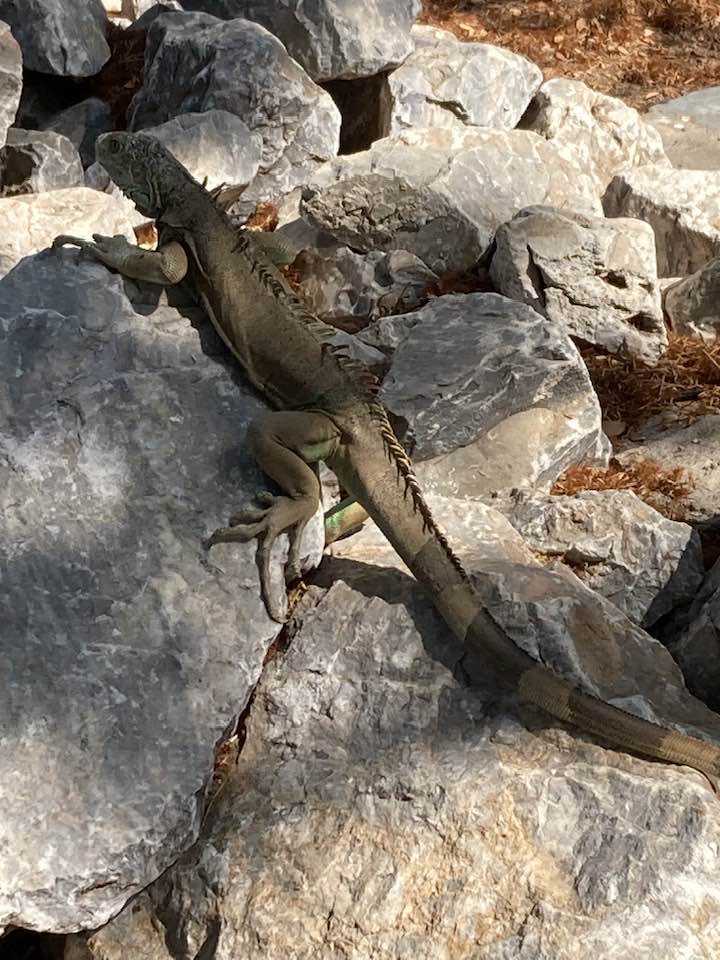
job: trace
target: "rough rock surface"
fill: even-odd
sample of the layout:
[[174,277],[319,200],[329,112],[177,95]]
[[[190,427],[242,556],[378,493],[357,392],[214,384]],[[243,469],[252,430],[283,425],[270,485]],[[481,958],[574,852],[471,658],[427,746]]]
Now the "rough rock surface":
[[124,205],[120,205],[115,198],[85,187],[75,187],[38,194],[2,199],[3,230],[0,236],[0,276],[4,275],[24,257],[48,247],[57,235],[63,233],[91,239],[94,232],[110,235],[122,234],[134,242],[134,233]]
[[415,460],[434,460],[418,469],[421,479],[439,493],[476,497],[509,486],[550,485],[570,464],[606,456],[607,443],[602,435],[599,405],[579,353],[567,335],[530,308],[495,294],[478,294],[441,296],[417,311],[379,322],[384,330],[392,329],[393,318],[402,332],[379,395],[404,432],[404,442]]
[[27,69],[60,76],[87,77],[98,73],[110,56],[110,50],[105,39],[107,16],[101,0],[4,0],[0,0],[0,19],[9,24],[22,50],[23,65]]
[[77,186],[84,183],[82,163],[78,152],[73,144],[66,136],[50,131],[29,131],[12,128],[7,133],[5,146],[0,149],[0,191],[4,197],[28,193],[35,193]]
[[598,195],[601,195],[614,175],[627,167],[648,164],[669,165],[659,134],[637,111],[620,100],[595,91],[580,81],[562,78],[555,78],[546,82],[538,92],[520,126],[537,133],[553,143],[568,159],[574,156],[578,168],[595,178]]
[[202,113],[211,109],[226,110],[242,119],[250,130],[261,133],[263,144],[260,181],[253,196],[282,194],[307,179],[319,164],[337,154],[341,116],[328,94],[318,87],[288,55],[280,41],[259,25],[241,19],[225,22],[201,13],[169,13],[159,16],[148,29],[143,87],[131,102],[131,128],[137,130],[160,124],[182,113]]
[[70,139],[78,150],[84,167],[90,166],[95,161],[95,142],[98,136],[113,129],[114,125],[111,108],[106,102],[96,97],[91,97],[69,107],[53,117],[45,128],[62,134]]
[[560,324],[572,335],[614,353],[624,350],[645,362],[654,363],[666,348],[667,338],[657,280],[654,235],[650,226],[640,220],[592,218],[557,209],[528,208],[498,229],[490,272],[495,289],[506,296],[526,303],[552,321]]
[[[516,960],[522,958],[630,960],[639,954],[695,960],[719,950],[720,816],[717,803],[697,774],[602,749],[584,736],[519,705],[499,688],[490,665],[453,642],[416,585],[393,570],[343,558],[325,561],[326,595],[312,587],[285,658],[274,661],[263,675],[249,718],[245,747],[210,820],[203,844],[172,868],[121,916],[89,939],[94,960],[120,960],[132,954],[159,960],[202,956],[204,960],[318,960],[375,960]],[[703,725],[708,734],[720,737],[720,720],[689,696],[669,655],[613,607],[575,581],[545,569],[489,560],[480,586],[491,608],[520,644],[599,694],[664,721]],[[484,529],[475,515],[466,532]]]
[[655,113],[651,109],[646,117],[662,138],[665,152],[672,164],[678,168],[705,170],[710,169],[715,170],[720,169],[720,129],[713,129],[686,117],[671,114],[665,115]]
[[531,547],[545,555],[557,556],[570,566],[588,587],[610,600],[634,622],[648,628],[675,607],[691,600],[705,577],[700,537],[689,525],[665,518],[630,491],[584,491],[573,496],[551,496],[521,491],[508,497],[492,499],[492,506],[503,513]]
[[603,198],[603,206],[607,217],[631,217],[650,223],[655,233],[659,277],[673,277],[684,276],[699,269],[709,260],[720,255],[720,171],[680,170],[654,165],[625,170],[614,177]]
[[656,104],[648,111],[648,118],[653,120],[655,117],[688,118],[708,128],[720,130],[720,86],[711,86],[696,90],[676,98]]
[[680,335],[692,335],[701,337],[708,341],[716,340],[720,331],[720,259],[714,259],[689,276],[669,285],[663,292],[663,306],[674,332]]
[[437,184],[412,186],[405,177],[392,177],[372,173],[348,178],[326,187],[320,187],[305,195],[302,206],[303,216],[319,229],[329,232],[339,242],[366,253],[376,250],[406,250],[423,261],[427,268],[439,273],[470,268],[478,259],[484,248],[484,237],[480,237],[477,225],[459,209],[453,198],[443,195]]
[[302,252],[293,264],[298,278],[298,291],[313,312],[322,319],[330,321],[354,318],[370,320],[396,311],[417,308],[427,295],[427,291],[437,282],[437,276],[418,257],[404,250],[395,250],[387,254],[377,251],[366,254],[355,253],[346,246],[327,251],[307,250]]
[[8,24],[0,21],[0,146],[4,144],[8,128],[14,123],[21,95],[23,79],[22,74],[22,56],[20,47],[14,37]]
[[720,563],[716,562],[707,575],[703,584],[686,614],[687,626],[683,631],[668,636],[667,644],[668,648],[680,666],[689,689],[715,710],[720,710]]
[[687,509],[686,522],[711,530],[720,532],[720,516],[717,511],[720,500],[720,416],[713,414],[702,416],[689,423],[682,416],[675,417],[670,414],[655,418],[631,430],[625,435],[623,449],[614,453],[621,464],[634,460],[651,460],[669,468],[681,466],[694,485],[687,498],[683,500],[683,507]]
[[392,68],[403,62],[413,49],[410,30],[421,8],[420,0],[364,0],[360,3],[343,0],[183,0],[183,7],[188,10],[199,10],[225,19],[244,18],[258,23],[280,38],[290,55],[316,81],[370,76]]
[[[3,409],[0,425],[0,511],[3,546],[0,599],[4,626],[0,638],[4,683],[0,707],[0,848],[0,922],[48,931],[88,929],[106,921],[134,893],[160,873],[195,839],[216,742],[232,728],[259,674],[266,648],[278,631],[260,600],[253,545],[201,549],[201,539],[264,483],[243,445],[244,428],[263,406],[221,359],[226,353],[207,323],[195,327],[167,305],[136,312],[121,278],[95,263],[78,263],[77,255],[66,251],[28,259],[0,282],[0,321]],[[307,540],[317,561],[319,524]]]
[[[310,180],[314,193],[304,207],[318,225],[337,236],[339,240],[357,249],[389,248],[397,237],[396,247],[407,249],[421,257],[436,272],[466,268],[489,243],[497,227],[524,207],[535,204],[562,206],[592,215],[602,214],[593,181],[564,160],[550,143],[527,131],[499,131],[464,127],[449,129],[415,129],[375,142],[369,150],[335,159],[319,168]],[[419,250],[428,242],[434,257],[428,260]],[[476,233],[471,243],[465,224],[469,221]],[[343,198],[347,189],[353,190],[352,201]],[[418,234],[417,244],[413,245],[412,234]],[[378,177],[388,180],[384,186]]]
[[491,44],[463,42],[447,31],[427,26],[415,26],[412,31],[415,50],[400,67],[387,75],[383,98],[381,126],[386,137],[411,127],[447,127],[466,125],[511,130],[516,126],[542,82],[542,71],[528,59]]

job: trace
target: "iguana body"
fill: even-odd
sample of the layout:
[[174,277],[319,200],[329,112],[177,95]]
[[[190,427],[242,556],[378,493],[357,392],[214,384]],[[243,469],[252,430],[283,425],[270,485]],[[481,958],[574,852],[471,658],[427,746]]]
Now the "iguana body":
[[177,282],[188,271],[217,331],[242,366],[251,382],[282,412],[271,413],[251,426],[248,440],[260,466],[285,491],[285,496],[262,495],[261,508],[243,513],[212,535],[207,544],[260,538],[261,580],[266,603],[274,616],[268,588],[270,547],[277,534],[287,530],[291,540],[290,568],[297,572],[299,533],[318,507],[320,491],[317,477],[310,464],[322,459],[336,473],[343,488],[367,511],[429,595],[455,636],[485,654],[489,665],[513,685],[520,697],[622,749],[698,769],[714,784],[720,773],[720,748],[638,718],[577,689],[522,652],[487,611],[425,503],[407,457],[389,425],[384,409],[345,361],[326,347],[325,328],[306,311],[250,233],[239,235],[214,200],[158,142],[142,135],[111,133],[98,139],[97,156],[113,179],[145,215],[157,219],[160,239],[159,252],[140,251],[121,238],[97,238],[96,245],[62,236],[55,243],[78,243],[106,264],[130,276],[166,283]]

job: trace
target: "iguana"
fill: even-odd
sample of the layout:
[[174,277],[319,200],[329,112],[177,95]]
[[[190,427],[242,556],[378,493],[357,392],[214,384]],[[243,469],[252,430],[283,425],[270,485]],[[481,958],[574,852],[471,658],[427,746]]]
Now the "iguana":
[[[247,441],[260,467],[279,485],[282,495],[261,494],[258,507],[233,516],[228,527],[216,530],[205,543],[260,541],[258,550],[261,588],[269,614],[279,620],[283,614],[273,607],[269,583],[270,547],[284,530],[290,538],[289,575],[298,575],[300,533],[319,505],[319,482],[312,464],[322,460],[335,472],[344,490],[369,514],[425,590],[456,637],[485,654],[488,665],[512,685],[519,698],[528,700],[559,720],[571,723],[614,746],[646,757],[691,766],[706,776],[716,791],[720,768],[720,747],[639,718],[586,693],[539,663],[517,646],[484,607],[464,568],[428,509],[408,457],[392,429],[382,404],[351,362],[328,347],[327,330],[294,295],[251,232],[238,232],[207,190],[158,141],[146,135],[115,132],[98,137],[95,153],[111,177],[144,215],[157,221],[159,240],[157,252],[138,249],[122,237],[95,237],[95,243],[68,236],[58,236],[53,245],[75,244],[106,265],[130,277],[170,285],[188,276],[220,337],[241,364],[249,380],[277,409],[251,424]],[[343,524],[343,511],[335,514],[337,524]]]

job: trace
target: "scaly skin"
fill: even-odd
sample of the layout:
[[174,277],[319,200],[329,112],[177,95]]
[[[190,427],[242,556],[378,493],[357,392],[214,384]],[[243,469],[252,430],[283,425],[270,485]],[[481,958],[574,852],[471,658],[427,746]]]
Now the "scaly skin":
[[214,532],[205,544],[260,539],[261,588],[271,616],[281,617],[273,608],[268,588],[270,546],[279,533],[287,531],[291,539],[290,573],[297,573],[299,534],[319,504],[319,482],[310,464],[324,459],[358,506],[345,506],[329,516],[329,541],[369,514],[416,577],[456,636],[486,655],[489,663],[519,694],[557,718],[580,727],[616,747],[659,760],[691,766],[705,775],[715,790],[720,771],[720,747],[649,722],[590,696],[545,668],[521,650],[485,610],[468,577],[430,513],[406,455],[391,429],[384,410],[346,361],[333,353],[324,341],[326,330],[291,292],[259,243],[248,232],[239,236],[211,196],[161,144],[144,135],[111,133],[97,139],[97,156],[114,180],[144,215],[157,220],[161,246],[157,253],[141,252],[122,238],[96,237],[95,244],[60,236],[54,244],[75,243],[110,267],[132,276],[165,283],[177,282],[188,272],[216,329],[250,379],[278,410],[250,426],[248,441],[261,468],[276,481],[286,495],[262,494],[257,508],[232,517],[229,526]]

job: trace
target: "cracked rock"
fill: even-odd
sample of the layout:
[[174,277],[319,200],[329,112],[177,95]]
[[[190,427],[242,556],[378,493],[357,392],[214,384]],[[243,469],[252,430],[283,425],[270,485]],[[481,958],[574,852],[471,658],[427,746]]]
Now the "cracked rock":
[[387,75],[386,88],[382,96],[384,106],[381,124],[384,135],[391,135],[411,127],[449,127],[463,125],[487,127],[510,130],[516,126],[542,81],[542,72],[537,66],[523,57],[491,44],[463,42],[447,31],[419,24],[411,30],[415,49],[402,65]]
[[490,275],[497,292],[526,303],[550,320],[559,324],[571,335],[615,353],[622,350],[646,363],[655,362],[668,346],[656,273],[654,233],[649,225],[639,220],[592,218],[556,209],[535,207],[522,211],[497,230]]
[[411,456],[423,462],[417,472],[424,485],[441,494],[477,499],[496,490],[522,486],[548,488],[569,465],[585,461],[607,464],[608,444],[602,433],[600,407],[577,348],[562,330],[525,305],[491,293],[439,296],[418,311],[376,322],[374,338],[360,337],[380,347],[397,344],[379,396],[397,422]]

